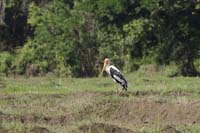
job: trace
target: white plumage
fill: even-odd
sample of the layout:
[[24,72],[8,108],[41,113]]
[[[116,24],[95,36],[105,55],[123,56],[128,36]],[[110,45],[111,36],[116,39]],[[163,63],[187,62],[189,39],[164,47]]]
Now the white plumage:
[[120,72],[120,70],[114,66],[113,65],[109,65],[105,67],[107,68],[105,69],[108,74],[110,75],[110,70],[111,68],[119,72]]
[[103,74],[103,71],[106,71],[111,77],[115,82],[121,85],[123,90],[127,90],[128,87],[127,82],[123,75],[118,68],[117,69],[114,65],[110,65],[110,61],[107,57],[104,61],[104,65],[102,70],[101,75]]

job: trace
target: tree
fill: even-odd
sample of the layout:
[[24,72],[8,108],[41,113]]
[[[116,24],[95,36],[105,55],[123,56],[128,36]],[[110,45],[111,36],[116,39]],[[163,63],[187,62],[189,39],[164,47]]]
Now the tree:
[[3,5],[4,8],[0,8],[2,11],[2,17],[0,18],[4,18],[4,23],[5,23],[3,27],[1,27],[0,40],[1,38],[1,50],[6,50],[13,51],[13,49],[19,46],[22,46],[24,43],[27,37],[27,36],[31,35],[32,30],[31,29],[29,25],[27,23],[27,15],[28,1],[26,0],[25,1],[21,0],[7,0],[4,2],[4,0],[0,2],[0,3],[4,3]]
[[5,15],[5,4],[4,0],[0,1],[0,25],[5,25],[4,21]]
[[[74,9],[70,9],[70,5],[64,1],[60,0],[61,1],[53,1],[49,3],[49,4],[42,8],[32,3],[29,10],[30,17],[29,15],[28,23],[35,27],[34,38],[29,40],[27,44],[25,44],[26,50],[25,49],[21,51],[22,55],[28,51],[33,52],[29,54],[32,55],[32,58],[26,60],[26,58],[31,56],[23,56],[20,62],[25,60],[24,64],[25,68],[28,64],[44,64],[41,62],[48,62],[44,69],[47,71],[56,71],[56,73],[65,75],[69,75],[73,72],[73,76],[93,76],[97,74],[95,66],[96,60],[96,56],[98,55],[96,39],[96,25],[95,14],[85,11],[79,10],[79,5],[74,5]],[[21,70],[24,72],[26,68]]]
[[196,75],[198,74],[194,66],[194,59],[199,58],[199,52],[200,47],[199,42],[200,40],[198,36],[200,35],[198,30],[195,28],[198,28],[200,23],[199,19],[200,12],[195,8],[195,4],[191,1],[182,1],[178,0],[174,1],[170,0],[165,1],[157,0],[143,0],[142,2],[144,7],[151,13],[149,17],[151,21],[152,21],[154,25],[154,29],[152,33],[157,42],[156,46],[157,55],[156,60],[158,64],[168,64],[174,60],[180,68],[180,74],[187,76]]
[[[98,74],[98,70],[101,62],[105,57],[110,57],[116,65],[128,72],[137,69],[140,65],[149,64],[168,65],[175,62],[179,67],[179,74],[186,76],[193,76],[198,74],[194,65],[194,61],[199,58],[200,42],[199,36],[200,34],[200,4],[193,0],[189,1],[177,0],[112,0],[57,0],[4,0],[0,2],[1,9],[0,20],[3,20],[7,26],[0,26],[0,51],[8,51],[15,55],[8,67],[14,69],[20,74],[24,74],[28,66],[34,65],[39,66],[41,72],[45,73],[50,72],[54,72],[60,75],[85,76],[94,76]],[[6,61],[11,60],[10,56],[6,56],[2,55]]]

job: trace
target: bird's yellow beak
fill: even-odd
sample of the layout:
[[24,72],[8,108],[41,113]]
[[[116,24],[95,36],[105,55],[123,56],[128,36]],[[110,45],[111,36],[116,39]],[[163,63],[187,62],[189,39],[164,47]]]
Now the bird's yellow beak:
[[101,78],[103,75],[103,71],[104,73],[106,66],[106,64],[105,61],[101,72],[100,75]]
[[102,70],[100,74],[100,78],[101,77],[103,76],[103,72],[104,72],[108,64],[109,66],[110,62],[110,61],[107,57],[104,61],[104,64]]

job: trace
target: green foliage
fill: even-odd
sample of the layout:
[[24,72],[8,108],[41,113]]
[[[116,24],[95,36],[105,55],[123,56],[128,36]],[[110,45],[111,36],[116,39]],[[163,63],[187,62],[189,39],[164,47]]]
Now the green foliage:
[[[147,10],[153,11],[159,9],[159,2],[161,2],[161,0],[141,0],[141,2],[140,2],[142,7],[145,8],[149,9]],[[152,13],[153,13],[154,12],[152,12]]]
[[197,10],[200,9],[200,4],[197,4],[196,7]]
[[[97,54],[96,40],[95,29],[95,21],[92,13],[83,12],[77,8],[76,6],[74,10],[70,10],[69,5],[64,3],[63,1],[53,1],[46,5],[44,9],[39,7],[32,3],[29,10],[30,14],[28,21],[31,25],[36,27],[35,30],[35,36],[31,44],[33,49],[37,56],[37,61],[42,62],[47,61],[49,70],[47,71],[53,71],[60,75],[66,75],[70,76],[72,72],[74,76],[93,76],[95,73],[95,66],[96,58],[95,54]],[[35,62],[35,58],[32,58],[31,62]]]
[[97,76],[103,59],[106,57],[111,58],[114,63],[125,72],[136,70],[141,66],[149,64],[164,65],[168,65],[175,62],[179,73],[185,76],[193,76],[198,75],[198,70],[196,66],[196,62],[199,58],[200,42],[199,35],[200,21],[199,4],[193,1],[167,0],[136,0],[132,1],[128,0],[67,0],[53,0],[49,1],[43,0],[39,1],[31,0],[7,0],[5,8],[5,22],[7,26],[0,27],[0,50],[7,50],[15,53],[15,48],[19,46],[20,50],[15,57],[12,67],[17,73],[24,74],[31,65],[35,65],[39,67],[39,72],[44,73],[53,72],[61,76]]
[[33,48],[36,46],[33,45],[33,41],[29,40],[22,49],[21,48],[18,54],[13,63],[13,68],[15,68],[15,73],[20,74],[24,74],[28,68],[31,64],[35,64],[39,66],[40,72],[46,72],[48,65],[48,64],[47,60],[43,60],[41,61],[38,55],[38,54],[42,54],[38,52],[43,52],[39,50],[37,51]]
[[107,57],[111,58],[113,62],[118,65],[118,66],[122,68],[124,63],[123,61],[124,49],[122,40],[122,36],[118,29],[114,26],[113,27],[109,27],[107,31],[98,31],[98,35],[97,33],[98,38],[98,42],[100,42],[101,43],[99,48],[100,58],[101,59],[103,59]]
[[162,74],[163,75],[169,77],[174,77],[180,75],[179,70],[177,69],[179,69],[177,65],[175,63],[171,63],[171,64],[166,66],[162,66],[160,67],[160,71]]
[[126,48],[126,52],[127,54],[132,56],[132,58],[142,58],[140,62],[143,63],[153,63],[153,55],[155,51],[151,51],[151,44],[149,47],[148,40],[146,37],[151,31],[153,26],[149,20],[144,18],[138,18],[140,19],[135,19],[127,24],[123,26],[123,29],[125,33],[124,42],[124,47]]
[[[54,70],[59,74],[68,75],[68,69],[65,60],[69,60],[70,48],[72,47],[67,39],[70,37],[68,33],[72,29],[68,25],[72,24],[76,24],[72,22],[74,18],[69,18],[71,15],[69,11],[69,6],[61,1],[57,2],[53,1],[48,5],[44,8],[39,7],[33,3],[31,4],[29,9],[30,15],[29,20],[28,18],[28,23],[36,27],[35,30],[35,37],[34,39],[27,42],[22,50],[19,55],[20,60],[24,62],[25,63],[18,63],[21,65],[33,64],[37,64],[40,66],[41,70],[45,72],[49,69],[50,69],[50,71]],[[68,43],[69,45],[66,44]]]
[[195,59],[194,62],[194,66],[197,71],[200,72],[200,59],[198,58],[199,59]]
[[0,60],[1,58],[0,63],[0,73],[4,73],[7,74],[11,72],[9,71],[11,68],[13,59],[13,55],[12,55],[8,52],[4,52],[0,53]]
[[[172,1],[161,1],[160,0],[159,5],[156,0],[151,0],[152,5],[157,8],[151,8],[145,7],[151,12],[151,19],[155,26],[155,28],[152,33],[154,36],[157,42],[156,49],[157,53],[156,56],[156,60],[158,64],[168,64],[172,61],[175,61],[179,67],[179,69],[180,73],[186,76],[196,75],[199,73],[195,70],[194,65],[194,59],[199,58],[199,39],[197,39],[199,35],[198,31],[193,28],[197,26],[198,21],[197,16],[199,16],[195,13],[198,11],[194,9],[194,5],[195,4],[190,1],[185,1],[181,2],[177,0],[177,1],[170,2]],[[192,15],[192,14],[196,14],[197,15]]]
[[111,0],[107,1],[103,0],[98,0],[97,3],[98,7],[98,11],[97,11],[99,16],[101,17],[105,17],[105,19],[109,19],[106,21],[112,21],[114,18],[113,19],[114,15],[121,13],[119,12],[122,12],[123,6],[122,8],[123,4],[122,6],[122,0]]

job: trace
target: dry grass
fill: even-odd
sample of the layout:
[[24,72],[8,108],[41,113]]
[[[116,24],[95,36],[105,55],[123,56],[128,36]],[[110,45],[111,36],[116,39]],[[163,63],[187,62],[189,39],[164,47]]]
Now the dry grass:
[[105,78],[73,79],[74,78],[67,79],[63,78],[58,80],[56,77],[45,77],[31,78],[27,79],[22,77],[10,78],[1,77],[0,100],[0,109],[1,131],[4,132],[60,132],[118,132],[176,132],[180,131],[189,132],[196,132],[200,131],[200,101],[199,97],[200,93],[200,82],[198,78],[182,78],[184,77],[171,78],[163,77],[158,75],[150,76],[141,76],[136,73],[127,76],[129,83],[129,91],[122,93],[118,96],[116,95],[115,88],[116,87],[109,78]]

